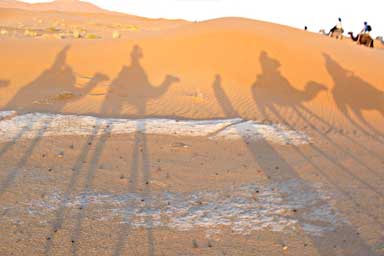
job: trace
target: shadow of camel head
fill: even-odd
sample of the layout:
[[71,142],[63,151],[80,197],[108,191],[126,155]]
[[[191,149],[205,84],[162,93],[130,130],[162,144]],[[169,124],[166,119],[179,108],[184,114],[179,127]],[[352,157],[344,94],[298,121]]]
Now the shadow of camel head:
[[7,80],[0,80],[0,88],[9,86],[10,82]]
[[165,79],[165,83],[170,83],[168,84],[176,83],[181,81],[180,78],[172,75],[167,74],[169,75],[166,75]]
[[325,85],[312,81],[311,81],[307,83],[305,87],[305,91],[308,92],[314,92],[318,93],[322,91],[327,91],[328,89]]

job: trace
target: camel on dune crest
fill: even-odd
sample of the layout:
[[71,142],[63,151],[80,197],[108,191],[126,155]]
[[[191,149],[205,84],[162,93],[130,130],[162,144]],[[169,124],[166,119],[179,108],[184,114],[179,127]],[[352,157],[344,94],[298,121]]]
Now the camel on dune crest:
[[276,106],[287,107],[301,107],[302,103],[312,101],[321,91],[325,91],[328,89],[323,85],[312,81],[307,83],[303,91],[293,87],[290,83],[281,73],[279,69],[280,63],[276,60],[269,57],[267,53],[263,51],[260,55],[260,61],[262,69],[262,73],[257,77],[257,81],[252,85],[252,92],[256,103],[263,114],[266,109],[270,109]]
[[358,35],[355,37],[353,33],[354,32],[350,32],[348,33],[353,41],[358,43],[359,45],[363,45],[372,48],[374,47],[374,41],[372,37],[368,34],[362,34]]

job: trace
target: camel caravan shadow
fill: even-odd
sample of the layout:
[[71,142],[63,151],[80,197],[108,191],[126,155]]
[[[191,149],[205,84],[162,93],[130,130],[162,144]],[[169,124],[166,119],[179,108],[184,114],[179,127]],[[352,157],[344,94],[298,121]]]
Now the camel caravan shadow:
[[[327,134],[323,132],[313,120],[317,120],[328,129],[333,126],[323,119],[308,108],[303,105],[303,103],[311,101],[322,91],[326,91],[327,87],[316,82],[311,81],[307,83],[304,90],[298,90],[292,86],[288,80],[282,75],[279,69],[280,64],[277,60],[270,58],[266,52],[260,53],[260,61],[262,69],[262,73],[258,75],[256,80],[251,89],[255,103],[263,118],[267,120],[274,119],[290,128],[290,129],[295,130],[292,116],[289,116],[282,113],[282,110],[290,110],[309,128],[324,141],[328,143],[333,149],[344,153],[361,168],[379,176],[383,176],[371,168],[361,159],[330,138]],[[382,196],[380,192],[352,173],[344,166],[340,164],[338,160],[324,150],[311,143],[310,147],[326,159],[330,163],[337,166],[341,171],[350,175],[355,179],[358,180],[377,195]],[[340,134],[360,148],[366,151],[374,158],[376,154],[359,143],[350,136],[342,134]],[[340,100],[335,97],[335,101],[340,105]],[[349,95],[349,97],[357,98],[356,95]],[[341,81],[345,82],[344,77]],[[347,90],[344,87],[342,91]],[[361,94],[368,97],[368,95]]]
[[[333,98],[338,108],[347,119],[351,123],[362,132],[368,135],[380,136],[384,136],[383,131],[379,131],[368,122],[363,115],[363,111],[371,111],[373,110],[379,112],[384,119],[384,91],[381,91],[362,79],[356,76],[350,71],[346,70],[327,54],[324,54],[326,68],[333,80],[334,84],[332,91]],[[352,119],[351,111],[361,124]]]
[[[251,141],[245,135],[242,139],[253,159],[260,167],[263,172],[269,177],[270,181],[280,185],[284,188],[284,183],[288,180],[298,180],[300,184],[294,187],[294,194],[300,194],[305,191],[309,193],[314,193],[319,201],[316,205],[329,205],[326,201],[322,200],[315,187],[310,184],[305,182],[300,176],[299,171],[286,160],[284,156],[280,154],[278,150],[264,138],[260,137],[257,141]],[[240,117],[240,115],[231,102],[222,85],[222,77],[218,74],[216,76],[212,86],[218,103],[226,117],[231,118],[236,117]],[[323,256],[334,255],[338,249],[326,245],[341,240],[336,233],[332,231],[326,231],[323,236],[319,236],[308,233],[306,234],[315,246],[319,255]],[[351,255],[375,255],[373,251],[366,242],[358,237],[354,237],[352,243],[356,246],[353,252],[348,247],[348,245],[343,245],[343,249],[351,251]],[[296,103],[298,104],[309,97],[302,97],[300,91],[291,91],[294,95],[289,102],[291,104]],[[266,60],[265,66],[277,68],[278,62],[269,58],[266,53],[262,53],[262,60]],[[342,228],[345,232],[353,234],[357,230],[351,225],[345,223]],[[296,216],[300,220],[297,225],[305,227],[305,217],[301,216]],[[300,151],[302,157],[312,165],[317,167],[310,158],[305,155]],[[267,72],[259,77],[268,80]],[[268,74],[279,74],[276,70]],[[287,80],[280,76],[277,80]],[[273,168],[273,164],[279,166],[279,168]],[[265,110],[270,105],[264,105]],[[298,150],[298,146],[291,146]],[[279,191],[279,186],[276,186],[276,190]],[[324,223],[322,225],[334,225]],[[290,91],[286,87],[284,90]],[[288,104],[285,100],[283,104]],[[260,83],[254,83],[257,85]],[[289,84],[285,84],[287,87]]]
[[67,57],[70,46],[68,45],[61,50],[57,55],[54,62],[51,67],[41,73],[35,80],[21,88],[11,100],[6,104],[5,109],[10,110],[17,110],[22,111],[27,109],[31,109],[35,111],[46,112],[58,112],[62,111],[66,104],[70,101],[79,100],[84,97],[95,87],[101,82],[107,81],[109,79],[106,75],[99,73],[94,74],[94,77],[88,78],[88,82],[83,86],[79,88],[76,84],[77,80],[76,75],[72,68],[67,63]]

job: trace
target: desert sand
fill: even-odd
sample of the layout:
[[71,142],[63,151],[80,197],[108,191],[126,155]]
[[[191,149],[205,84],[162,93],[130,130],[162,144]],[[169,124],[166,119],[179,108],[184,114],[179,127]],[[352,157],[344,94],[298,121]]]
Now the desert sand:
[[189,22],[182,20],[150,19],[107,11],[72,0],[40,5],[30,5],[0,0],[0,255],[357,255],[384,255],[384,74],[384,51],[357,45],[349,40],[339,40],[277,24],[239,18],[224,18],[200,22]]

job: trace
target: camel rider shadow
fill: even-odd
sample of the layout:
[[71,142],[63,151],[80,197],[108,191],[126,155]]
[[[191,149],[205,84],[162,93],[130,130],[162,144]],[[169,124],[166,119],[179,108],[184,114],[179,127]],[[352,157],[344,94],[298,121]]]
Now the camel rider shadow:
[[158,86],[151,85],[146,72],[140,63],[140,59],[143,58],[143,52],[139,45],[135,45],[131,52],[131,62],[129,66],[123,66],[118,76],[111,84],[106,96],[102,109],[103,114],[107,114],[111,116],[120,114],[126,104],[133,106],[136,110],[137,115],[142,116],[146,115],[146,108],[148,101],[158,98],[165,94],[172,84],[179,82],[179,78],[171,75],[166,75],[162,83]]
[[[162,83],[158,86],[153,85],[149,80],[147,73],[140,62],[143,57],[142,49],[137,44],[132,48],[131,55],[131,63],[127,66],[123,66],[116,79],[113,80],[106,95],[101,111],[103,115],[116,116],[121,115],[126,105],[133,106],[136,111],[136,115],[140,117],[147,115],[147,105],[149,101],[159,98],[167,92],[174,83],[179,82],[179,78],[171,75],[166,75]],[[136,131],[134,134],[134,139],[130,172],[126,175],[130,177],[130,182],[127,189],[130,193],[138,193],[138,187],[142,187],[141,196],[145,198],[144,208],[151,209],[151,201],[153,200],[151,194],[151,165],[148,146],[147,137],[145,132],[146,128],[146,120],[136,120]],[[127,244],[127,239],[130,233],[129,219],[124,219],[119,231],[114,248],[113,256],[123,255]],[[153,229],[154,221],[150,215],[144,219],[147,231],[148,251],[148,255],[155,255],[155,249]]]
[[379,112],[384,119],[384,92],[378,89],[373,86],[342,67],[333,59],[328,55],[324,53],[326,68],[333,80],[334,86],[332,90],[332,94],[338,108],[346,118],[363,132],[367,134],[369,132],[352,118],[350,111],[354,114],[356,118],[372,132],[376,135],[384,136],[383,132],[379,131],[368,122],[363,115],[363,111],[373,110]]
[[280,63],[276,60],[269,57],[267,53],[264,50],[260,55],[260,61],[262,70],[262,74],[258,75],[257,80],[252,86],[252,91],[254,99],[263,118],[267,118],[267,111],[277,112],[277,107],[291,108],[298,112],[297,108],[305,108],[303,104],[312,100],[322,91],[328,90],[325,86],[312,81],[307,83],[304,90],[299,90],[293,87],[285,77],[283,77],[279,69]]
[[66,46],[58,53],[53,64],[48,69],[44,71],[33,81],[20,89],[12,99],[7,104],[5,108],[11,110],[27,110],[32,109],[36,111],[47,112],[58,112],[62,110],[69,101],[78,100],[86,96],[98,83],[109,80],[107,76],[97,72],[93,77],[89,78],[88,82],[83,86],[79,88],[76,84],[76,75],[72,68],[67,63],[67,57],[70,46]]

